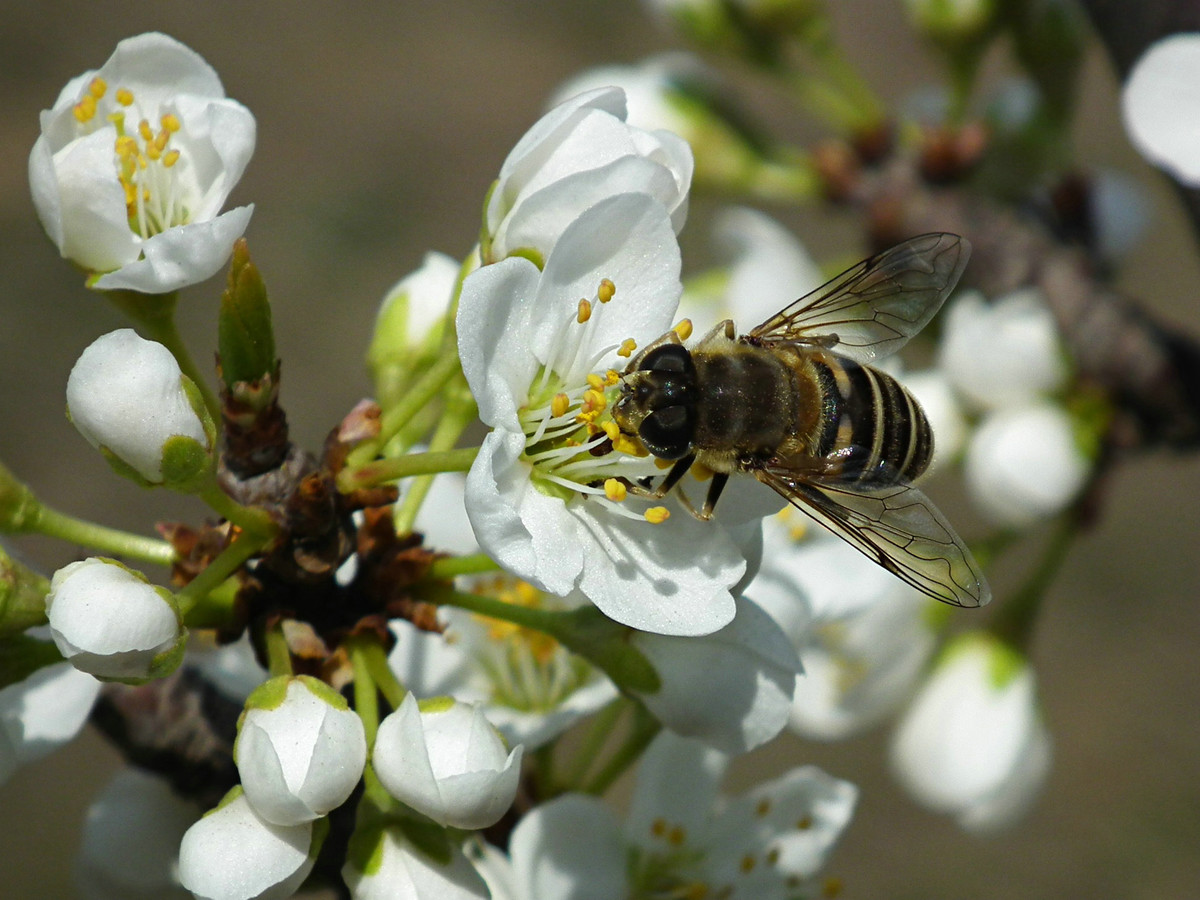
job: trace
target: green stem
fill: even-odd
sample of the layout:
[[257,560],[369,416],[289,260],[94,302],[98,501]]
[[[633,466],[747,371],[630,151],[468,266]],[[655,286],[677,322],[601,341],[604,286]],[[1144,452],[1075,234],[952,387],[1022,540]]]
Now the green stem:
[[397,457],[375,460],[357,467],[347,466],[338,476],[338,488],[344,492],[384,484],[407,477],[453,471],[465,471],[469,469],[479,451],[479,446],[452,450],[409,454]]
[[377,640],[363,641],[363,650],[364,662],[372,679],[392,710],[398,709],[408,692],[388,665],[387,655],[382,646]]
[[999,605],[988,630],[1023,653],[1027,650],[1041,605],[1047,590],[1059,571],[1078,532],[1079,519],[1072,509],[1060,516],[1048,538],[1045,548],[1037,564],[1019,590]]
[[479,553],[474,555],[436,559],[431,565],[426,576],[433,580],[447,580],[462,575],[470,575],[497,571],[501,568],[491,557],[484,553]]
[[262,535],[248,531],[244,531],[227,547],[195,578],[176,595],[181,612],[186,616],[208,593],[218,588],[248,560],[259,552],[273,540],[274,535]]
[[291,654],[281,623],[277,623],[266,631],[265,640],[269,673],[272,677],[289,676],[294,673]]
[[126,532],[76,518],[40,504],[30,522],[21,530],[36,532],[116,556],[169,567],[176,559],[175,549],[168,542]]
[[569,768],[565,773],[562,783],[565,790],[572,791],[582,790],[587,775],[607,742],[614,732],[617,724],[630,701],[618,696],[595,715],[580,745],[575,751]]
[[441,357],[422,375],[398,404],[383,414],[380,425],[380,433],[376,437],[361,444],[349,453],[346,470],[353,470],[373,460],[392,437],[400,431],[406,423],[433,399],[450,379],[461,372],[461,364],[457,354],[446,354]]
[[258,508],[244,506],[238,503],[221,489],[214,479],[198,492],[199,497],[221,516],[238,527],[244,532],[265,539],[273,538],[279,528],[265,511]]
[[631,730],[624,743],[613,755],[597,775],[583,787],[583,792],[597,796],[602,795],[642,754],[661,729],[661,724],[650,715],[640,703],[634,706],[635,715]]
[[562,613],[507,603],[490,597],[458,591],[439,585],[432,585],[421,594],[421,599],[437,604],[456,607],[481,615],[541,631],[557,638],[562,628],[563,617]]
[[371,666],[369,662],[368,639],[359,636],[350,639],[346,642],[354,675],[354,692],[355,710],[363,723],[368,748],[373,747],[379,724],[378,694],[375,681],[371,673]]
[[142,336],[164,345],[173,354],[183,373],[195,383],[200,391],[210,415],[215,423],[220,423],[220,404],[207,379],[196,364],[183,341],[176,324],[174,314],[178,299],[178,291],[160,295],[145,294],[128,290],[105,291],[108,299],[134,322]]
[[[429,453],[447,452],[452,449],[460,436],[476,415],[476,406],[468,393],[467,403],[449,403],[445,414],[439,422],[429,443]],[[433,484],[434,475],[425,475],[415,478],[408,486],[403,499],[394,514],[395,530],[399,535],[411,532],[420,509]]]

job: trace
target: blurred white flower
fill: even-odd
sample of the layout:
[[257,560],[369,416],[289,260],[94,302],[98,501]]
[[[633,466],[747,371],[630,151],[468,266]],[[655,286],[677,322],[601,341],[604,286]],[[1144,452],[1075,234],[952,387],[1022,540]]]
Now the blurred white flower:
[[50,629],[56,645],[64,657],[77,668],[100,679],[138,683],[169,674],[181,661],[186,645],[187,633],[173,595],[167,589],[150,584],[144,576],[112,560],[94,557],[67,565],[54,574],[46,600]]
[[362,721],[337,692],[316,678],[279,676],[257,688],[250,696],[239,723],[238,736],[234,746],[234,759],[247,800],[261,818],[276,825],[294,825],[320,818],[344,803],[360,780],[366,759],[367,747]]
[[150,484],[164,484],[184,490],[210,470],[214,431],[194,383],[182,373],[173,355],[161,344],[143,339],[132,329],[125,328],[101,336],[86,349],[72,368],[66,389],[69,419],[91,445],[101,450],[118,471]]
[[597,203],[566,228],[542,270],[526,259],[513,257],[474,271],[464,282],[458,313],[459,354],[483,422],[492,427],[466,479],[466,508],[481,548],[512,574],[550,593],[565,595],[577,588],[608,617],[640,630],[669,634],[708,634],[728,624],[736,611],[731,590],[746,569],[745,557],[721,521],[702,522],[685,513],[665,519],[668,509],[614,490],[620,480],[659,475],[653,461],[621,435],[609,412],[619,392],[622,345],[652,341],[668,330],[679,296],[679,250],[667,213],[659,202],[644,194],[625,194]]
[[74,738],[86,723],[101,686],[94,677],[77,669],[69,663],[64,662],[42,667],[20,682],[0,688],[0,784],[7,780],[18,767],[41,758]]
[[1131,70],[1123,88],[1121,107],[1126,131],[1133,144],[1148,161],[1161,168],[1186,185],[1200,185],[1200,39],[1200,32],[1175,34],[1162,38],[1145,51]]
[[562,234],[585,210],[610,197],[627,193],[645,194],[657,201],[668,214],[675,233],[684,223],[693,166],[691,151],[683,138],[666,131],[649,132],[626,124],[625,92],[610,87],[587,92],[561,103],[540,119],[517,143],[502,166],[486,206],[482,257],[485,264],[517,255],[533,258],[540,264],[547,259]]
[[522,819],[511,838],[512,880],[519,896],[550,900],[599,900],[633,896],[726,897],[735,900],[772,900],[807,895],[853,811],[857,794],[854,785],[834,779],[814,767],[797,768],[740,796],[720,799],[717,789],[729,758],[697,742],[664,733],[654,740],[640,763],[630,811],[623,827],[597,798],[568,794],[533,810]]
[[1061,511],[1075,498],[1086,482],[1091,469],[1091,462],[1078,445],[1070,417],[1061,407],[1050,402],[995,411],[986,417],[971,437],[965,460],[965,475],[968,492],[976,507],[993,523],[1004,527],[1024,528]]
[[165,779],[131,766],[118,771],[89,807],[84,823],[81,849],[76,861],[76,890],[83,900],[187,900],[191,895],[179,883],[178,860],[181,840],[187,829],[201,817],[202,809],[174,793]]
[[255,120],[246,107],[226,98],[218,75],[198,54],[166,35],[150,32],[122,41],[101,69],[87,72],[67,84],[52,108],[41,113],[41,132],[28,161],[33,200],[44,228],[62,255],[94,274],[89,286],[99,289],[130,289],[146,293],[165,293],[207,279],[219,270],[248,224],[253,207],[245,206],[220,214],[221,207],[243,173],[255,146]]
[[442,825],[468,829],[484,828],[496,822],[511,805],[517,789],[523,749],[520,745],[509,751],[478,705],[467,705],[451,699],[428,701],[422,710],[411,691],[398,708],[380,723],[372,755],[373,768],[386,789],[393,796]]
[[271,825],[260,819],[239,789],[235,788],[218,807],[193,824],[182,837],[179,854],[179,875],[181,883],[200,900],[281,900],[294,894],[310,872],[328,828],[326,819],[290,826]]
[[355,835],[352,849],[342,870],[342,876],[354,900],[487,900],[490,895],[484,880],[458,848],[453,848],[448,864],[436,862],[423,853],[406,838],[399,828],[387,828]]
[[1050,767],[1050,737],[1038,709],[1034,673],[1026,658],[986,633],[968,633],[948,645],[943,657],[903,718],[892,742],[891,759],[897,777],[919,802],[933,810],[954,816],[960,825],[971,830],[989,830],[1009,824],[1025,812],[1040,792]]
[[969,432],[969,427],[958,399],[944,372],[939,367],[918,371],[904,372],[899,379],[915,398],[928,421],[934,436],[933,455],[922,479],[928,478],[943,465],[954,461],[961,454]]
[[1062,387],[1067,375],[1066,357],[1060,342],[1056,323],[1041,293],[1035,288],[1013,292],[990,302],[976,291],[961,292],[949,305],[944,317],[939,363],[950,384],[976,407],[986,410],[1029,403]]

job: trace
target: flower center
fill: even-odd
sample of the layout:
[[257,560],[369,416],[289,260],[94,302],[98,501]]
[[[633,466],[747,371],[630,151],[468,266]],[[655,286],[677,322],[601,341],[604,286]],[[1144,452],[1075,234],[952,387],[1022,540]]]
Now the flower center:
[[669,512],[663,507],[655,507],[640,514],[620,506],[627,495],[627,484],[659,473],[654,461],[637,440],[621,432],[610,411],[621,393],[621,375],[615,369],[599,369],[600,362],[612,352],[627,359],[637,347],[632,338],[587,354],[597,342],[591,339],[617,290],[612,280],[601,280],[594,297],[580,299],[576,313],[560,326],[550,360],[543,366],[530,387],[528,400],[518,413],[526,438],[525,459],[531,464],[533,484],[545,493],[567,500],[578,495],[607,505],[626,516],[656,522],[665,520]]
[[[558,708],[568,696],[595,678],[598,674],[586,661],[568,651],[546,633],[505,621],[481,617],[477,619],[486,632],[488,640],[473,658],[491,686],[494,701],[514,709],[530,712],[547,712]],[[511,604],[529,608],[548,609],[563,608],[556,598],[548,596],[526,582],[507,576],[500,576],[475,583],[473,590]]]
[[137,100],[129,89],[121,88],[109,95],[108,84],[97,76],[90,83],[84,96],[73,108],[74,117],[84,133],[89,133],[103,123],[110,123],[116,130],[115,156],[118,178],[124,192],[130,229],[144,239],[190,221],[191,213],[179,175],[180,150],[171,146],[173,136],[182,127],[178,117],[171,112],[159,115],[157,131],[146,117],[137,118],[136,128],[127,127],[137,114]]

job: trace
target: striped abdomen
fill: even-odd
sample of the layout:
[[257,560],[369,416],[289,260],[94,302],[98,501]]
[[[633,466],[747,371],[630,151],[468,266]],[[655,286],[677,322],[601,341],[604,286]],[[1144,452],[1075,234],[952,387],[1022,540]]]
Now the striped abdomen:
[[889,375],[832,353],[818,352],[810,357],[819,382],[822,399],[821,431],[817,439],[817,456],[830,461],[827,471],[843,480],[884,485],[917,478],[928,466],[933,451],[933,435],[925,415],[911,394]]

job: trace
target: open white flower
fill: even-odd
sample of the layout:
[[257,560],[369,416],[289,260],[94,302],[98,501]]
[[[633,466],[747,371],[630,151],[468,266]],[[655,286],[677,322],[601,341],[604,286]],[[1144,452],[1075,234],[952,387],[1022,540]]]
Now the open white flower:
[[669,214],[676,233],[684,223],[693,164],[690,148],[681,137],[666,131],[649,132],[626,124],[625,93],[618,88],[608,87],[583,93],[562,103],[546,114],[521,138],[506,159],[486,205],[482,261],[493,262],[516,254],[545,261],[568,225],[584,211],[608,197],[624,193],[640,193],[655,198]]
[[486,883],[460,849],[453,846],[449,862],[445,864],[435,861],[423,853],[406,838],[399,828],[386,828],[355,835],[350,853],[342,870],[342,876],[354,900],[476,900],[486,900],[490,897]]
[[69,564],[54,574],[46,601],[49,623],[55,644],[66,659],[79,669],[101,679],[137,683],[167,675],[181,662],[186,645],[187,632],[172,593],[149,583],[142,574],[129,569],[114,560],[91,558]]
[[735,609],[731,590],[746,569],[745,558],[720,521],[701,522],[683,512],[663,521],[667,509],[624,494],[617,482],[661,474],[652,461],[620,435],[609,411],[620,389],[618,372],[634,344],[652,341],[668,330],[680,293],[678,248],[668,215],[661,205],[646,194],[624,194],[601,201],[568,226],[542,269],[517,256],[475,271],[464,282],[458,314],[459,353],[483,422],[492,427],[467,477],[466,508],[480,546],[507,570],[543,590],[563,596],[577,588],[609,617],[640,630],[669,634],[704,634],[718,630],[732,620]]
[[242,105],[226,98],[217,73],[195,52],[164,34],[148,33],[121,41],[105,65],[69,81],[52,108],[41,114],[41,134],[30,155],[29,172],[34,203],[44,228],[62,254],[95,275],[89,286],[99,289],[129,289],[146,293],[166,293],[209,278],[220,269],[250,221],[251,205],[218,214],[245,169],[255,145],[255,119]]
[[1027,810],[1039,793],[1050,767],[1050,736],[1037,707],[1035,677],[1029,662],[999,640],[982,633],[966,633],[946,648],[944,657],[903,718],[892,745],[892,764],[897,777],[919,802],[934,810],[953,815],[964,828],[986,830],[1009,824]]
[[1181,182],[1191,186],[1200,184],[1200,49],[1200,32],[1174,34],[1163,38],[1149,47],[1138,60],[1125,83],[1122,94],[1122,112],[1126,131],[1135,146],[1148,161],[1164,169]]
[[39,669],[20,682],[0,688],[0,785],[19,767],[41,758],[74,738],[86,723],[101,686],[94,677],[77,669],[68,663],[59,663]]
[[468,705],[451,700],[431,702],[422,710],[413,694],[409,692],[399,708],[381,721],[371,757],[377,775],[390,794],[442,825],[473,830],[494,824],[512,803],[517,788],[523,748],[519,746],[509,751],[478,705]]
[[516,896],[552,900],[606,900],[613,897],[722,897],[731,900],[774,900],[807,895],[852,812],[858,793],[853,785],[830,777],[813,766],[796,769],[735,798],[719,799],[717,788],[729,758],[699,743],[666,733],[655,739],[640,764],[630,812],[623,827],[608,808],[595,798],[569,794],[531,811],[513,832],[510,849]]
[[72,369],[67,386],[68,417],[89,443],[103,452],[115,469],[147,484],[161,484],[184,489],[209,471],[215,432],[195,384],[183,374],[173,355],[161,344],[141,338],[133,329],[125,328],[101,336],[84,351]]
[[260,817],[277,825],[294,825],[320,818],[345,802],[362,776],[367,750],[362,720],[332,688],[313,678],[280,676],[255,689],[240,720],[233,754],[246,797]]

